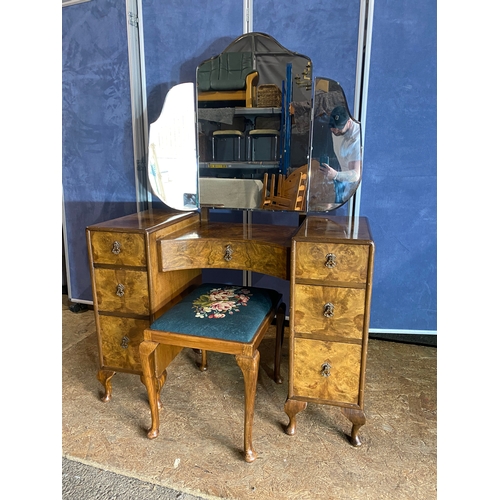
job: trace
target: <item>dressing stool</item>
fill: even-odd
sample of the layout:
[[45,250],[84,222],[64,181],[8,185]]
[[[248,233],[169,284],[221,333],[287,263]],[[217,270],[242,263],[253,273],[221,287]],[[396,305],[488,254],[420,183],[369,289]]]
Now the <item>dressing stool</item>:
[[217,144],[221,141],[225,141],[232,140],[232,151],[231,160],[236,161],[241,161],[241,140],[244,136],[244,133],[238,130],[216,130],[212,132],[211,143],[212,141],[212,161],[222,161],[221,155],[217,155]]
[[[276,316],[276,333],[274,379],[276,383],[281,383],[280,370],[281,348],[283,342],[285,309],[281,294],[273,290],[261,288],[209,283],[201,285],[153,322],[149,328],[144,331],[144,341],[140,344],[139,349],[143,372],[143,381],[147,388],[152,422],[147,438],[154,439],[159,433],[159,408],[162,406],[159,395],[160,386],[156,379],[155,351],[160,344],[201,350],[204,355],[208,351],[235,355],[237,363],[242,370],[245,390],[244,435],[244,453],[246,462],[253,462],[257,456],[252,444],[252,431],[260,356],[258,347],[272,321]],[[202,369],[206,369],[206,358],[202,363]]]

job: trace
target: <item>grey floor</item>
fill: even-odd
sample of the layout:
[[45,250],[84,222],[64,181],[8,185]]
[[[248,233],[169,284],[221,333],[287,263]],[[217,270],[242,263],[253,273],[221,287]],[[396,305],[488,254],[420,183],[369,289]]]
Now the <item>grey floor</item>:
[[160,486],[100,469],[74,461],[62,458],[62,500],[69,500],[194,500],[202,500],[202,497],[197,497]]

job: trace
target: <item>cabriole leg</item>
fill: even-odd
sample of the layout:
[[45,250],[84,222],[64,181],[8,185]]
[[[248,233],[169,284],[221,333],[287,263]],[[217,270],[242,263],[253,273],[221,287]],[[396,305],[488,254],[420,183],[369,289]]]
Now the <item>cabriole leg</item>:
[[114,376],[116,372],[108,370],[99,370],[97,374],[97,378],[104,388],[104,395],[100,397],[103,402],[109,402],[111,398],[112,387],[111,380],[113,376]]
[[366,423],[366,419],[364,411],[358,409],[346,408],[342,407],[341,411],[353,424],[351,432],[350,441],[351,444],[356,447],[362,445],[358,434],[360,427]]
[[147,389],[148,396],[151,413],[151,427],[147,434],[149,439],[155,438],[159,433],[159,405],[161,405],[159,400],[158,381],[155,376],[154,355],[155,350],[159,344],[151,341],[142,341],[139,347],[139,350],[143,372],[143,377],[144,383]]
[[289,416],[289,423],[285,430],[288,435],[294,435],[296,432],[296,415],[307,407],[307,402],[299,401],[291,399],[287,399],[284,409],[285,413]]
[[247,357],[236,354],[236,360],[243,373],[245,390],[245,409],[244,432],[244,445],[245,461],[252,462],[258,457],[253,447],[252,440],[252,434],[253,424],[258,371],[260,358],[260,352],[256,350],[253,357]]

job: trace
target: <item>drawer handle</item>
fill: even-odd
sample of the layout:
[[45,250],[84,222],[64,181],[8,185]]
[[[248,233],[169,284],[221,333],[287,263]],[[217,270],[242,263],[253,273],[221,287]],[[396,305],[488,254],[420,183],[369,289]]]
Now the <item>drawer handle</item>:
[[129,343],[130,339],[126,336],[124,336],[121,341],[120,345],[123,349],[127,349],[129,347]]
[[326,377],[328,377],[332,374],[330,373],[331,365],[328,363],[324,363],[321,368],[321,376]]
[[121,245],[118,241],[114,241],[113,243],[112,250],[111,250],[113,254],[118,255],[121,251]]
[[325,267],[329,268],[330,269],[335,268],[337,264],[336,259],[336,255],[331,253],[328,253],[325,257]]
[[229,262],[230,261],[232,260],[233,249],[232,249],[231,245],[227,245],[225,249],[224,260]]
[[123,284],[118,284],[116,288],[116,295],[119,297],[123,297],[125,293],[125,288]]
[[334,306],[333,304],[329,302],[324,305],[324,316],[328,318],[330,318],[334,316]]

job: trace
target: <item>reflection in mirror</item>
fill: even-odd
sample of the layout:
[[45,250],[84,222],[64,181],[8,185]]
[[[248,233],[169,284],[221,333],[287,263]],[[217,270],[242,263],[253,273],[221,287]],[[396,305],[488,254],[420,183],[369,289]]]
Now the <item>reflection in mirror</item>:
[[[221,53],[200,64],[197,69],[198,136],[200,205],[205,207],[241,209],[252,209],[305,210],[305,187],[299,203],[286,197],[293,189],[290,174],[299,167],[307,168],[309,141],[310,117],[292,116],[290,102],[295,101],[310,101],[312,85],[312,64],[309,58],[286,49],[273,38],[266,34],[253,32],[243,35],[235,40]],[[270,202],[269,195],[283,195],[280,203]],[[289,191],[280,183],[287,178]]]
[[196,152],[196,131],[193,83],[185,83],[174,86],[168,93],[165,99],[161,113],[158,119],[150,125],[149,136],[148,161],[148,175],[151,188],[154,194],[164,203],[177,210],[192,210],[198,208],[198,166]]
[[330,211],[338,208],[349,200],[355,192],[361,180],[362,160],[360,123],[351,117],[343,89],[337,82],[329,79],[316,77],[315,81],[312,143],[312,153],[310,161],[310,177],[308,201],[308,211]]

